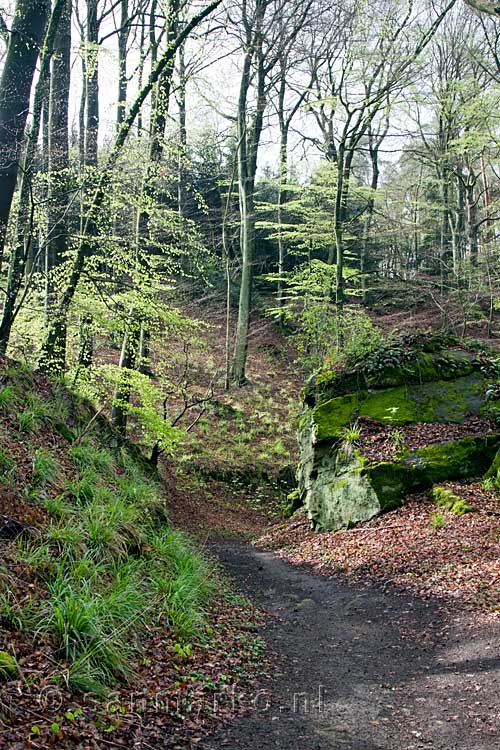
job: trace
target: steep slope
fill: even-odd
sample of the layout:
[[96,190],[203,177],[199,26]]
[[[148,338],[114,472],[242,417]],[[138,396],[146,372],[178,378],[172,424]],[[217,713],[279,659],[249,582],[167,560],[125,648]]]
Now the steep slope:
[[[86,739],[85,747],[101,748],[111,735],[114,742],[130,748],[139,735],[154,743],[159,732],[165,747],[183,732],[203,733],[216,719],[209,710],[216,679],[221,672],[228,687],[246,678],[258,662],[261,646],[250,625],[257,616],[245,600],[234,596],[207,558],[194,548],[185,535],[169,526],[166,497],[160,484],[134,450],[116,447],[116,441],[104,422],[62,386],[9,361],[0,362],[0,679],[2,686],[0,747],[81,747],[80,738]],[[183,715],[195,698],[205,707],[183,722]],[[163,693],[164,710],[158,710],[158,691]],[[135,694],[143,696],[141,706],[135,705]]]

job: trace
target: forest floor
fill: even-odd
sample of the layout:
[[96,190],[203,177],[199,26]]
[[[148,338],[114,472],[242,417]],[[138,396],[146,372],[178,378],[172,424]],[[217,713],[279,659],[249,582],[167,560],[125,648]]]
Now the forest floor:
[[[54,683],[54,639],[43,636],[35,650],[29,629],[17,632],[16,612],[11,613],[9,627],[0,627],[0,649],[17,654],[21,677],[3,682],[0,698],[0,749],[51,748],[98,750],[109,747],[186,750],[277,748],[284,750],[384,750],[400,746],[402,750],[498,748],[500,727],[500,701],[496,689],[500,676],[500,544],[500,499],[475,482],[449,485],[477,510],[460,518],[443,510],[437,523],[435,506],[427,494],[414,495],[403,508],[347,532],[314,535],[301,512],[284,522],[282,511],[297,459],[295,428],[305,374],[296,364],[293,348],[279,335],[270,321],[255,315],[250,343],[249,385],[241,389],[216,392],[185,441],[176,448],[175,460],[163,460],[161,471],[171,522],[196,537],[200,546],[221,563],[243,597],[223,582],[206,609],[208,640],[191,644],[175,638],[165,622],[140,643],[144,656],[135,666],[134,684],[119,686],[109,700],[90,699],[67,689],[64,679]],[[0,519],[33,526],[41,539],[51,522],[38,497],[54,503],[77,476],[64,434],[65,398],[53,416],[53,395],[43,379],[17,374],[18,393],[10,404],[4,387],[4,416],[0,436],[8,468],[0,493]],[[193,393],[204,394],[223,363],[223,320],[205,306],[211,326],[204,331],[205,346],[189,354],[189,386]],[[36,484],[34,456],[44,456],[48,449],[61,467],[54,480]],[[23,603],[48,596],[43,585],[34,587],[31,568],[22,567]],[[186,367],[184,341],[168,341],[176,366],[171,372],[172,380]],[[14,539],[0,542],[4,564],[18,555]],[[106,489],[115,477],[104,470],[100,480]],[[33,497],[20,490],[33,485]]]
[[495,625],[480,625],[468,616],[454,617],[435,600],[424,600],[407,592],[398,594],[372,583],[360,585],[318,575],[279,559],[273,554],[237,540],[219,540],[212,547],[240,587],[269,615],[263,634],[274,656],[273,675],[247,698],[247,715],[226,725],[218,734],[198,745],[205,750],[227,747],[236,750],[277,748],[284,750],[392,750],[397,746],[403,750],[493,750],[498,748],[500,728],[500,631]]
[[[500,729],[500,628],[500,498],[476,482],[448,483],[448,487],[475,507],[476,512],[459,517],[445,511],[438,513],[428,493],[415,494],[402,508],[347,532],[315,534],[301,512],[285,522],[278,517],[285,489],[261,480],[270,466],[261,462],[272,434],[272,423],[290,425],[296,417],[296,407],[283,417],[283,394],[296,394],[301,373],[282,352],[280,337],[267,331],[265,344],[253,341],[251,385],[237,393],[240,418],[236,431],[225,435],[223,466],[239,467],[241,471],[217,471],[219,439],[215,422],[204,430],[204,449],[199,457],[194,444],[192,460],[180,473],[165,469],[174,522],[194,533],[223,564],[235,583],[264,614],[266,624],[261,633],[268,644],[272,665],[271,676],[260,683],[258,690],[240,696],[244,715],[223,725],[218,733],[196,745],[204,750],[270,748],[285,750],[388,750],[400,746],[402,750],[498,748]],[[252,448],[252,433],[243,441],[258,396],[270,424],[269,439],[262,435]],[[287,455],[273,457],[274,473],[295,461],[294,448],[283,435]],[[387,331],[404,320],[397,313],[382,320]],[[260,333],[266,326],[256,321]],[[437,429],[436,442],[443,438]]]

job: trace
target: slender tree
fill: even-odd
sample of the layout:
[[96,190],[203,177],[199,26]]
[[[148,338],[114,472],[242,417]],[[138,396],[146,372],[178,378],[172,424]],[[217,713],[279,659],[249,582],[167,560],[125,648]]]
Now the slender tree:
[[69,141],[68,122],[70,83],[70,70],[72,1],[66,0],[64,5],[55,39],[50,82],[49,111],[49,134],[48,215],[45,260],[46,286],[46,310],[50,315],[50,308],[54,301],[54,285],[52,271],[61,264],[68,250],[68,236],[69,232],[68,221],[69,195]]
[[[243,0],[240,10],[244,52],[236,115],[237,131],[238,181],[240,212],[241,277],[237,324],[232,369],[232,379],[235,384],[242,385],[246,382],[246,367],[250,318],[252,306],[252,282],[255,251],[255,184],[259,149],[264,123],[264,116],[268,95],[272,85],[271,75],[283,53],[296,38],[306,19],[311,6],[311,2],[275,0],[255,0],[252,5]],[[253,94],[253,104],[250,98]]]
[[87,227],[97,220],[111,175],[116,165],[141,108],[166,69],[172,64],[179,47],[194,29],[220,5],[221,0],[213,0],[192,17],[184,26],[172,44],[166,48],[154,67],[145,86],[141,90],[128,111],[110,152],[105,166],[99,179],[83,232],[83,236],[77,248],[64,290],[59,301],[57,309],[50,324],[42,349],[39,366],[42,371],[61,375],[65,370],[66,353],[67,323],[68,313],[76,291],[86,260],[94,250],[93,238],[87,235]]
[[[6,291],[0,325],[0,353],[5,353],[13,324],[21,303],[16,303],[21,287],[27,262],[32,253],[34,228],[33,223],[34,206],[33,201],[33,183],[38,139],[41,128],[43,107],[48,101],[46,93],[51,58],[53,53],[57,29],[67,0],[56,0],[49,22],[41,56],[39,77],[34,98],[32,123],[27,136],[19,192],[19,208],[16,221],[15,242],[10,260]],[[48,153],[48,127],[47,134],[45,153]],[[48,125],[48,112],[46,112],[46,120]]]

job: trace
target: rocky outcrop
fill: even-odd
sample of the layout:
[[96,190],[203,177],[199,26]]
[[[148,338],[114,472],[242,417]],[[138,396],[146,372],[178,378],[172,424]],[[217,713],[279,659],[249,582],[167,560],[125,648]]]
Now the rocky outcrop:
[[[490,407],[485,398],[490,380],[486,361],[462,349],[438,347],[434,341],[430,340],[417,348],[396,349],[397,355],[369,362],[367,367],[341,373],[323,373],[310,380],[304,394],[306,410],[301,419],[299,434],[301,457],[299,472],[299,491],[307,513],[314,527],[319,530],[334,530],[364,521],[383,511],[399,506],[408,492],[447,480],[480,475],[488,470],[500,445],[500,428],[487,418]],[[448,439],[444,425],[449,425],[455,439]],[[421,434],[430,438],[422,444]],[[369,444],[365,439],[367,430],[370,434]]]
[[485,480],[490,483],[493,488],[500,491],[500,448],[491,465],[485,475]]

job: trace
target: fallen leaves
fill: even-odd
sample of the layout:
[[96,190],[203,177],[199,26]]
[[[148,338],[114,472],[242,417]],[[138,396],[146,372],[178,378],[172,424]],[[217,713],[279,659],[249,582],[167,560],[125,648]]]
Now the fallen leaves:
[[341,576],[356,582],[375,581],[413,592],[424,599],[436,597],[454,607],[465,608],[489,617],[497,617],[500,609],[500,519],[496,514],[500,512],[500,498],[493,493],[485,491],[479,484],[447,483],[447,487],[476,508],[477,512],[458,516],[444,511],[444,527],[436,529],[431,525],[431,517],[437,508],[425,492],[411,496],[402,508],[375,519],[353,530],[316,534],[311,529],[304,514],[264,534],[258,541],[257,545],[275,550],[280,556],[295,564],[307,565],[323,575]]

